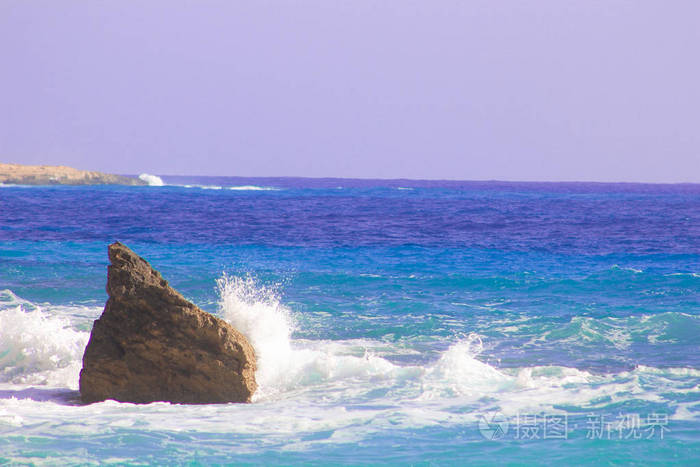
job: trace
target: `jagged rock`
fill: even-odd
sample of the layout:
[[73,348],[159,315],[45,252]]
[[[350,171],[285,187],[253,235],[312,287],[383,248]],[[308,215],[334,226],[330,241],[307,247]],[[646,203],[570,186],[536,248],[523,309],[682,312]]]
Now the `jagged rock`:
[[82,401],[91,402],[113,399],[124,402],[147,403],[155,401],[167,401],[179,403],[208,403],[249,402],[257,386],[255,379],[256,362],[253,348],[243,335],[226,322],[196,307],[168,285],[167,281],[143,259],[120,242],[109,245],[109,260],[107,290],[109,297],[102,315],[95,322],[83,358],[83,368],[80,374],[80,390]]

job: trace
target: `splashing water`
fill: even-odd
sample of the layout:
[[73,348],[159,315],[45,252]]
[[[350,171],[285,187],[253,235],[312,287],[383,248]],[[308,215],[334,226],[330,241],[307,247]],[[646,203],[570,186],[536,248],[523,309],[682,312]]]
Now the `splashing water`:
[[144,173],[143,173],[139,175],[139,179],[148,183],[149,186],[164,186],[164,184],[163,180],[159,177],[155,175]]
[[293,324],[289,310],[280,304],[278,297],[272,289],[259,286],[250,275],[244,278],[224,276],[217,281],[220,296],[219,308],[223,318],[245,335],[255,349],[258,366],[256,378],[260,387],[259,394],[268,389],[291,365],[291,336],[293,329]]
[[2,297],[0,311],[0,382],[9,382],[19,384],[37,384],[53,386],[64,386],[77,390],[78,375],[81,367],[82,354],[89,338],[88,333],[74,330],[66,318],[50,315],[42,311],[40,307],[29,304],[15,296],[12,292],[5,290],[0,293]]
[[[217,281],[220,296],[219,309],[224,319],[244,334],[255,349],[258,366],[256,377],[259,387],[254,397],[255,402],[272,397],[279,397],[281,393],[299,388],[317,385],[324,382],[349,378],[364,378],[388,375],[396,371],[397,367],[385,359],[374,355],[365,348],[358,348],[357,344],[325,341],[293,341],[292,336],[295,326],[290,310],[281,304],[278,296],[274,289],[262,286],[249,276],[244,278],[225,275]],[[362,356],[352,355],[362,351]]]
[[306,391],[306,398],[320,390],[326,399],[358,397],[372,388],[395,392],[408,400],[453,404],[455,399],[463,402],[476,403],[486,397],[498,402],[503,408],[515,412],[524,407],[544,408],[551,407],[552,402],[577,402],[584,404],[596,396],[608,396],[620,389],[615,385],[585,390],[580,387],[572,388],[572,384],[587,386],[593,379],[589,373],[566,367],[529,367],[508,371],[500,370],[477,359],[483,348],[481,337],[475,333],[461,336],[444,351],[435,362],[425,365],[397,365],[376,354],[382,344],[373,340],[315,341],[292,338],[295,325],[291,311],[282,304],[275,289],[260,285],[252,276],[234,277],[225,275],[218,280],[220,314],[247,337],[255,349],[258,365],[256,376],[259,386],[254,398],[255,402],[294,398],[293,391]]

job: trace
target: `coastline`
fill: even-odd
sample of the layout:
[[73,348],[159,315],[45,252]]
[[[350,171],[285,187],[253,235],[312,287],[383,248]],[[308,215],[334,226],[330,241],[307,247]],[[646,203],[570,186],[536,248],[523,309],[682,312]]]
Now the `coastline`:
[[81,170],[66,166],[30,165],[4,163],[0,163],[0,184],[35,185],[121,185],[142,186],[149,185],[146,181],[133,177],[90,171]]

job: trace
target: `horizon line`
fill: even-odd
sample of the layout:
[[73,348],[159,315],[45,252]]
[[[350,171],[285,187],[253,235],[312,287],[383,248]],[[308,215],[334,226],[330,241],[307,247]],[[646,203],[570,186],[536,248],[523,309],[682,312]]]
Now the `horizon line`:
[[339,180],[411,181],[440,182],[467,182],[490,183],[529,183],[570,184],[627,184],[650,185],[700,185],[700,180],[696,181],[619,181],[609,180],[605,181],[577,180],[552,180],[500,179],[496,178],[482,179],[438,178],[383,177],[354,176],[315,176],[293,175],[217,175],[152,173],[148,171],[139,171],[139,173],[126,173],[110,172],[97,169],[79,169],[71,165],[35,164],[29,164],[18,162],[7,162],[0,160],[0,164],[31,166],[37,167],[41,166],[50,167],[65,167],[83,171],[91,171],[138,178],[142,174],[156,175],[160,177],[223,177],[253,179],[257,178],[282,179]]
[[561,184],[619,184],[642,185],[700,185],[700,181],[694,182],[685,181],[673,182],[664,181],[662,182],[638,181],[600,181],[578,180],[519,180],[493,179],[464,179],[436,178],[380,177],[376,178],[370,177],[315,176],[283,175],[257,175],[253,176],[239,175],[196,175],[174,174],[162,174],[147,172],[142,172],[139,174],[117,174],[115,175],[133,176],[138,177],[143,174],[154,175],[161,177],[199,177],[222,178],[256,179],[299,179],[322,180],[354,180],[377,181],[412,181],[435,182],[503,183],[538,183]]

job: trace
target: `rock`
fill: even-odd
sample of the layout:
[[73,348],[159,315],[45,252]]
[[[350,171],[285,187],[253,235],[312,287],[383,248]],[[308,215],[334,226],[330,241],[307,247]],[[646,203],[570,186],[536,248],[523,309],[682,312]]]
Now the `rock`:
[[209,403],[250,402],[257,385],[255,379],[256,362],[253,348],[243,335],[226,322],[196,307],[168,285],[167,281],[143,259],[120,242],[109,245],[109,260],[107,290],[109,297],[102,315],[94,323],[90,338],[83,357],[83,367],[80,374],[80,391],[83,402],[94,402],[109,399],[126,402],[145,403],[156,401],[168,401],[178,403]]
[[86,171],[64,166],[29,165],[0,163],[0,184],[45,185],[149,185],[146,181],[137,178],[92,171]]

